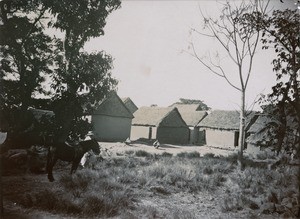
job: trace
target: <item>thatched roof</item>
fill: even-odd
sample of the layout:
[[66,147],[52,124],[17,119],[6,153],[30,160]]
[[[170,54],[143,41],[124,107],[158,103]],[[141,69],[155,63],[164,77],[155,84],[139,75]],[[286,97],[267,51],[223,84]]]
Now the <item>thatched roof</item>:
[[178,109],[183,119],[186,123],[188,126],[192,126],[192,127],[196,126],[207,116],[207,112],[205,111],[188,111]]
[[[198,127],[209,128],[227,130],[239,130],[240,119],[240,113],[237,111],[216,110],[215,110],[214,110],[203,119],[198,125]],[[247,127],[249,123],[253,121],[255,113],[251,113],[246,119],[246,127]]]
[[187,126],[183,119],[182,118],[177,108],[163,107],[140,107],[134,114],[134,118],[132,121],[132,125],[145,126],[154,126],[158,127],[159,126],[180,127],[185,127]]
[[121,99],[125,105],[129,110],[132,114],[138,109],[138,108],[131,99],[132,98],[127,97],[125,98],[121,98]]
[[130,111],[125,105],[121,99],[117,94],[115,91],[111,91],[104,100],[100,102],[99,106],[94,110],[93,114],[96,115],[104,115],[117,117],[132,118],[133,118],[133,114]]
[[[266,142],[268,142],[274,138],[274,133],[276,133],[276,129],[281,125],[280,120],[276,115],[266,114],[261,114],[249,129],[248,131],[251,135],[247,138],[247,142],[250,143],[255,144],[259,144],[263,145]],[[297,130],[297,127],[298,123],[295,117],[288,115],[286,117],[286,131],[287,133],[285,137],[286,137],[290,138],[289,134],[291,134],[292,130]]]
[[55,116],[54,112],[49,110],[45,110],[32,108],[27,109],[32,113],[35,119],[39,122],[40,122],[42,118],[51,119]]
[[266,125],[267,124],[271,122],[275,122],[273,123],[277,122],[270,117],[265,115],[260,115],[255,122],[249,129],[248,132],[253,133],[255,133],[261,131]]
[[[251,126],[249,129],[249,132],[254,133],[260,132],[260,131],[268,126],[280,126],[281,124],[280,120],[282,119],[280,114],[278,112],[272,113],[272,111],[270,112],[268,112],[260,114],[256,120]],[[288,108],[285,109],[286,117],[286,125],[288,128],[296,130],[298,124],[296,115],[292,114],[288,114],[290,113]],[[273,107],[275,106],[267,106],[270,108],[274,110],[276,110],[277,109]]]
[[187,111],[191,111],[189,112],[196,111],[201,111],[201,105],[199,104],[184,104],[177,103],[173,104],[169,107],[175,107],[180,111],[178,112]]
[[265,143],[270,141],[272,137],[271,135],[268,135],[268,133],[269,132],[265,131],[269,129],[272,133],[274,130],[273,131],[274,127],[271,126],[267,128],[267,124],[269,124],[272,122],[273,124],[277,123],[275,120],[268,116],[264,115],[260,115],[257,119],[254,124],[251,125],[248,131],[249,134],[250,132],[250,136],[248,136],[246,140],[248,144],[249,143],[254,144],[259,144],[264,145]]

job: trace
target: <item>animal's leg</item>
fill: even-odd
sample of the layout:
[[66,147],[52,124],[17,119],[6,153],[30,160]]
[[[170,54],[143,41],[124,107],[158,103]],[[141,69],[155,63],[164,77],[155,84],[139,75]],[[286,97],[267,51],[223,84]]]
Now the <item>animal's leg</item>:
[[52,158],[50,162],[47,170],[48,174],[48,178],[50,182],[53,182],[54,181],[53,172],[53,167],[55,164],[57,160],[56,158]]
[[51,162],[51,156],[50,147],[48,148],[47,159],[46,170],[48,174],[49,167]]
[[47,159],[46,169],[48,176],[48,180],[52,182],[54,179],[52,175],[52,170],[51,166],[54,165],[51,163],[53,163],[51,150],[49,146],[48,150]]
[[81,160],[74,160],[72,164],[71,173],[71,174],[75,173],[79,165],[80,161]]

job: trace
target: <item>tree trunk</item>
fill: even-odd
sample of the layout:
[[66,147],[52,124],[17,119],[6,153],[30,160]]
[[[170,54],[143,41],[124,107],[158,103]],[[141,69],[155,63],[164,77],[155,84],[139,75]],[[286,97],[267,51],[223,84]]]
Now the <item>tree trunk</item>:
[[284,139],[286,135],[286,130],[287,126],[286,121],[287,123],[286,119],[285,104],[284,100],[283,100],[278,103],[279,111],[279,120],[280,124],[278,128],[277,133],[278,143],[277,141],[275,148],[278,156],[281,151],[284,143]]
[[245,169],[244,168],[243,161],[243,154],[245,139],[245,90],[242,90],[241,93],[241,101],[240,116],[240,120],[239,135],[239,139],[238,148],[239,146],[238,155],[238,164],[241,170]]

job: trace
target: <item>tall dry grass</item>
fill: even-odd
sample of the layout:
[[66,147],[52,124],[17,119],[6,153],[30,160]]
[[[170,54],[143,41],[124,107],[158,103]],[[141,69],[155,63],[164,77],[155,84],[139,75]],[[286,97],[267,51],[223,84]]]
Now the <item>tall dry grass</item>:
[[174,209],[166,213],[154,207],[139,206],[139,202],[150,195],[159,197],[170,196],[177,193],[192,194],[224,194],[224,199],[217,203],[219,209],[225,214],[231,212],[238,212],[242,210],[256,211],[260,214],[269,214],[278,213],[276,210],[265,207],[270,202],[278,207],[283,206],[279,214],[286,214],[292,217],[297,214],[296,209],[299,205],[299,200],[296,195],[300,193],[297,182],[299,175],[295,167],[280,166],[274,170],[269,170],[266,166],[256,165],[252,160],[243,172],[237,167],[235,154],[229,157],[216,157],[209,155],[202,157],[197,152],[183,153],[178,156],[170,156],[170,154],[154,155],[141,151],[124,153],[128,156],[107,159],[92,165],[93,169],[83,169],[72,175],[62,175],[55,188],[49,189],[40,194],[31,193],[23,196],[23,205],[27,207],[33,207],[50,211],[79,215],[83,217],[110,217],[121,215],[125,218],[141,218],[141,214],[146,218],[169,217],[173,215],[176,218],[196,218],[195,215]]

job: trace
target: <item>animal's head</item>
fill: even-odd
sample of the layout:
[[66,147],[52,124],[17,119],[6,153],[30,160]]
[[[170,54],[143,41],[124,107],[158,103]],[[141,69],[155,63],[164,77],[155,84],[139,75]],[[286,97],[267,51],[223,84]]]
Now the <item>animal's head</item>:
[[91,139],[90,142],[90,146],[93,152],[97,155],[101,154],[100,153],[100,146],[97,141],[96,139]]

